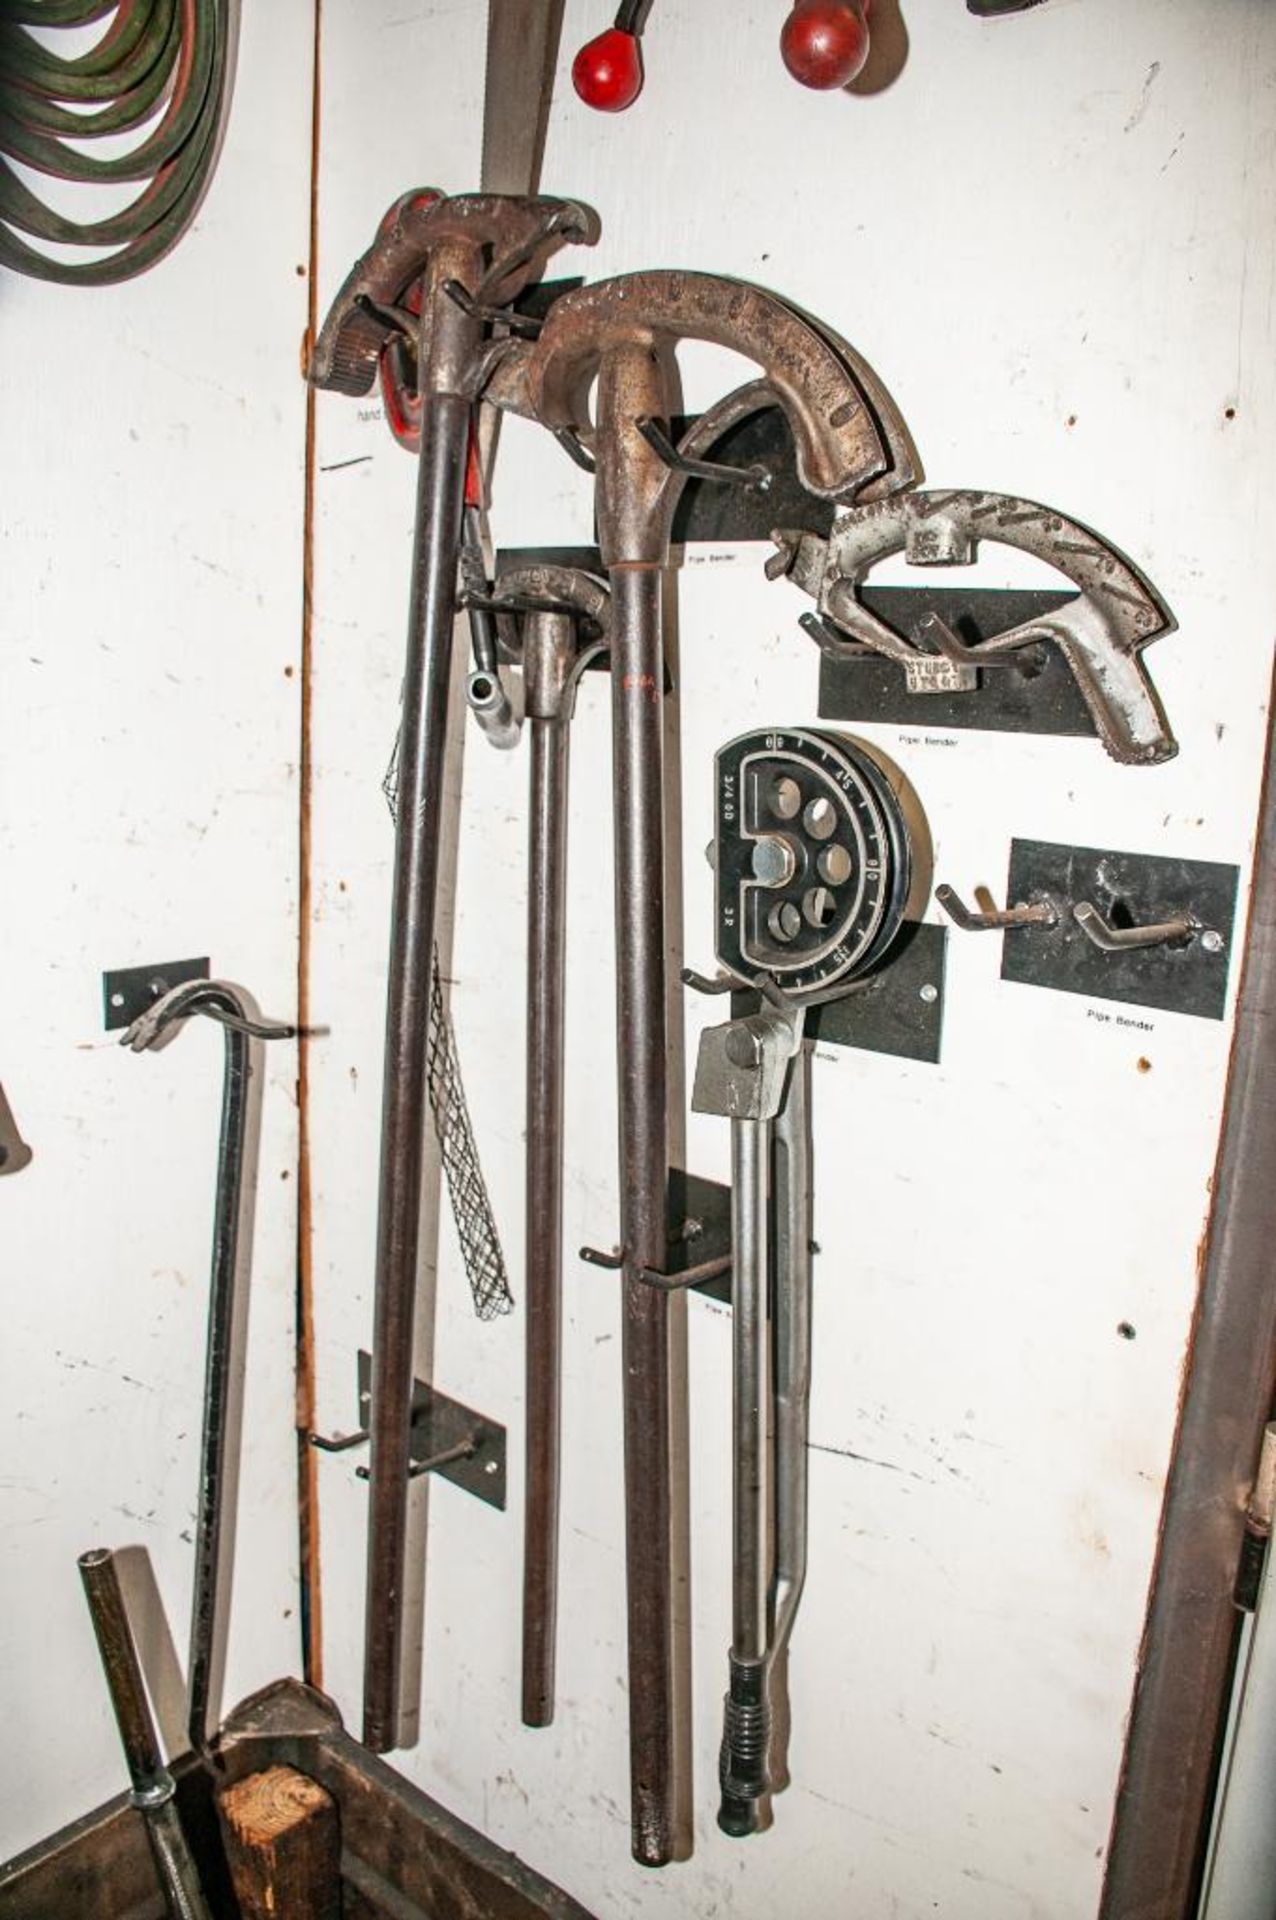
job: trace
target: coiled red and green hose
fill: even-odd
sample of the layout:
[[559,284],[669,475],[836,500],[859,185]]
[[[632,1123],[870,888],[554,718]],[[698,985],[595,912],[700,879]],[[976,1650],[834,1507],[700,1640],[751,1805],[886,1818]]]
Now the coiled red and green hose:
[[[0,0],[0,264],[35,277],[64,284],[107,285],[131,278],[161,259],[185,233],[204,195],[219,150],[230,89],[239,0]],[[12,163],[60,181],[100,184],[142,182],[141,190],[123,209],[103,218],[79,221],[47,205]],[[89,50],[63,57],[27,28],[78,28],[110,22]],[[138,142],[107,157],[84,150],[84,143],[141,129],[155,122]],[[30,244],[30,240],[94,249],[94,258],[57,257]]]

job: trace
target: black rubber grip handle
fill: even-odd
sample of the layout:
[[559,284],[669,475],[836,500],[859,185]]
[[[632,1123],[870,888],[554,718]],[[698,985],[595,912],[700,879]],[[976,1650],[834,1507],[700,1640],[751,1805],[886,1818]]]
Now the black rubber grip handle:
[[630,34],[636,38],[641,38],[654,0],[621,0],[614,22],[615,29]]
[[765,1660],[739,1661],[733,1654],[730,1658],[730,1685],[724,1701],[723,1739],[720,1751],[719,1776],[722,1797],[718,1817],[719,1828],[732,1837],[745,1837],[758,1829],[758,1800],[769,1791],[768,1757],[770,1741],[770,1713],[766,1683],[767,1670]]

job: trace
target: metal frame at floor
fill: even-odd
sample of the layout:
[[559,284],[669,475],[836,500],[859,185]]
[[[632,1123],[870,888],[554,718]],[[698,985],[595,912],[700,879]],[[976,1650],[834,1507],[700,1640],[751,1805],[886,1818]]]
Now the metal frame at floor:
[[[226,1721],[217,1750],[225,1765],[217,1783],[224,1786],[271,1765],[287,1764],[317,1781],[335,1798],[340,1816],[342,1900],[346,1920],[418,1920],[446,1914],[482,1915],[485,1920],[594,1920],[584,1907],[432,1800],[346,1733],[334,1704],[297,1680],[282,1680],[247,1700]],[[124,1794],[0,1868],[0,1920],[162,1920],[166,1910],[141,1818]],[[174,1767],[183,1818],[214,1911],[232,1913],[209,1772],[188,1756]]]

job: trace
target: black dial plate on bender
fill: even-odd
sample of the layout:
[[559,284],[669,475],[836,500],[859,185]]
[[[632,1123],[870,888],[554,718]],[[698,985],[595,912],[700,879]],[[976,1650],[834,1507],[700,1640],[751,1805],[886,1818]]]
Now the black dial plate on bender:
[[794,997],[819,993],[870,970],[898,932],[911,879],[910,845],[901,806],[884,772],[861,744],[835,733],[805,729],[757,731],[732,741],[717,754],[716,920],[718,961],[728,970],[749,980],[763,971]]

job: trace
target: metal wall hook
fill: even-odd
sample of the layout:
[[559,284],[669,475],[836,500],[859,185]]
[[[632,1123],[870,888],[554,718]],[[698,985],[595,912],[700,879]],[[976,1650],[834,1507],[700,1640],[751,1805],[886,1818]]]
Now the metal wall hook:
[[[668,1294],[686,1290],[709,1290],[729,1277],[733,1265],[725,1213],[719,1218],[706,1190],[714,1185],[707,1182],[688,1182],[694,1191],[682,1197],[691,1201],[691,1212],[680,1204],[671,1214],[664,1266],[638,1264],[634,1277],[653,1290]],[[608,1251],[586,1246],[579,1248],[579,1257],[589,1265],[608,1271],[622,1271],[628,1259],[624,1248]],[[705,1256],[693,1264],[683,1264],[687,1250],[702,1247]],[[729,1190],[715,1188],[725,1202]]]
[[591,476],[596,472],[596,461],[575,431],[569,427],[564,426],[551,429],[552,437],[577,467]]
[[[474,1457],[478,1450],[481,1436],[471,1433],[467,1438],[426,1458],[411,1461],[408,1468],[408,1479],[418,1478],[445,1467]],[[370,1481],[371,1472],[369,1467],[361,1466],[355,1469],[357,1479]]]
[[544,322],[531,316],[519,314],[514,309],[494,306],[480,301],[455,279],[444,282],[443,293],[466,314],[487,323],[504,325],[516,336],[533,340],[538,338]]
[[392,304],[378,301],[366,292],[361,292],[355,295],[353,303],[356,309],[383,329],[388,339],[401,338],[413,346],[420,329],[420,318],[409,310]]
[[370,1436],[368,1430],[364,1428],[347,1434],[340,1434],[329,1437],[312,1431],[307,1434],[307,1441],[310,1446],[326,1453],[338,1454],[350,1450],[367,1442]]
[[966,645],[948,623],[939,614],[932,612],[923,617],[916,625],[917,640],[932,643],[936,654],[959,666],[968,666],[983,670],[990,667],[1010,667],[1023,676],[1041,671],[1045,663],[1043,643],[1025,634],[1015,648],[1000,652],[991,650],[986,644],[973,647]]
[[[808,611],[798,616],[798,626],[823,649],[828,648],[838,657],[848,657],[852,655],[868,658],[872,657],[874,651],[861,641],[852,639],[819,614]],[[774,577],[782,577],[782,572],[778,572]]]
[[1220,951],[1223,944],[1222,935],[1205,927],[1190,913],[1181,914],[1168,921],[1141,926],[1115,927],[1093,902],[1084,901],[1073,905],[1073,917],[1087,938],[1103,952],[1116,953],[1170,944],[1184,944],[1197,937],[1206,951]]
[[742,485],[755,492],[767,492],[772,485],[772,476],[766,467],[758,463],[742,468],[695,458],[684,453],[671,441],[660,422],[650,417],[639,417],[635,423],[643,439],[671,471],[711,482]]
[[[503,1509],[505,1502],[505,1430],[486,1416],[449,1398],[436,1388],[414,1380],[406,1471],[409,1480],[436,1473],[488,1504]],[[311,1430],[306,1436],[307,1444],[326,1454],[344,1454],[370,1441],[369,1417],[371,1412],[371,1357],[362,1351],[358,1357],[358,1416],[362,1425],[355,1431],[328,1436]],[[369,1484],[372,1476],[368,1464],[355,1467],[355,1478]]]
[[1030,903],[1019,903],[1005,909],[998,909],[988,889],[984,887],[975,888],[975,897],[980,910],[974,911],[967,907],[951,886],[942,883],[935,890],[936,902],[962,931],[1004,930],[1032,926],[1053,927],[1058,924],[1059,914],[1053,903],[1046,899]]
[[619,1271],[625,1266],[624,1250],[610,1252],[588,1246],[581,1246],[578,1256],[583,1262],[604,1270]]
[[715,976],[708,976],[690,967],[683,967],[680,975],[683,984],[697,992],[709,996],[719,996],[736,991],[747,990],[748,983],[729,973],[722,972]]
[[677,1272],[672,1272],[643,1266],[638,1271],[638,1278],[646,1285],[660,1292],[669,1293],[700,1288],[729,1275],[732,1269],[732,1256],[728,1252]]

